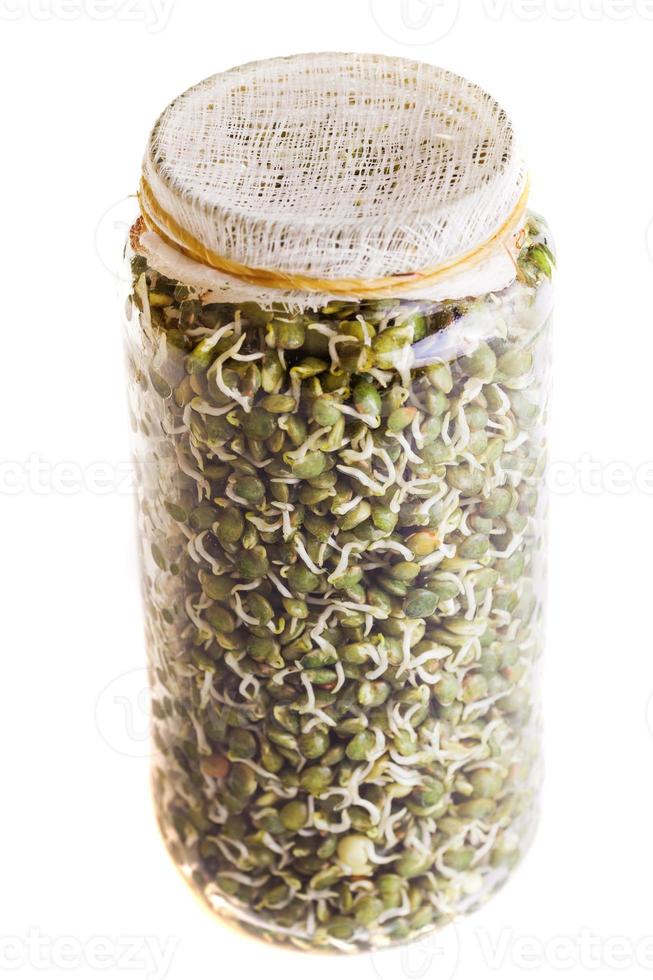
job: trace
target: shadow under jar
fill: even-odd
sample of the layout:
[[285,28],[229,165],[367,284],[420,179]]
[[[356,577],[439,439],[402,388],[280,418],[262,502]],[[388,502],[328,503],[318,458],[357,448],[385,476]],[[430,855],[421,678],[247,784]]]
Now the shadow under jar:
[[[539,778],[538,668],[542,645],[545,432],[553,255],[546,224],[534,214],[519,208],[498,240],[502,273],[462,268],[388,296],[388,283],[347,295],[289,282],[247,282],[195,253],[172,222],[164,227],[147,183],[141,193],[143,215],[132,228],[126,326],[130,411],[135,437],[138,513],[152,698],[154,798],[164,840],[178,867],[213,909],[261,937],[308,949],[358,950],[412,939],[475,907],[504,881],[533,836]],[[386,62],[399,80],[420,73],[412,63],[352,55],[369,93]],[[454,84],[481,91],[447,73],[428,68],[448,94]],[[274,69],[279,86],[302,61],[281,58]],[[261,67],[248,65],[233,72],[232,87]],[[464,293],[486,275],[499,287]],[[207,99],[211,80],[190,93]],[[484,129],[474,144],[490,152]],[[451,205],[445,193],[438,214]]]

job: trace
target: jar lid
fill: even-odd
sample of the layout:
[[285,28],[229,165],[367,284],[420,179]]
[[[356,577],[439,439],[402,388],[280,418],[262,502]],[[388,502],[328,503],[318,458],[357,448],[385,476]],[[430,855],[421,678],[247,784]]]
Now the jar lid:
[[419,62],[382,55],[319,53],[256,62],[218,74],[189,89],[166,108],[151,133],[144,161],[140,200],[147,226],[193,261],[263,288],[293,289],[365,296],[396,295],[485,260],[520,224],[526,204],[527,178],[508,117],[493,98],[476,85],[448,71]]

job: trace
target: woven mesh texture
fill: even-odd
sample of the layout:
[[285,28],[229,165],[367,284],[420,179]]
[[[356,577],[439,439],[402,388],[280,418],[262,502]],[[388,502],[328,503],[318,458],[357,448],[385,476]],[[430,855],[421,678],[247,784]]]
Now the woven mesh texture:
[[489,242],[511,216],[524,192],[526,177],[508,118],[496,101],[476,85],[445,70],[414,61],[378,55],[321,53],[255,62],[209,78],[181,95],[164,111],[152,131],[142,171],[159,207],[192,237],[212,252],[248,266],[329,279],[349,278],[372,279],[431,268],[457,260]]

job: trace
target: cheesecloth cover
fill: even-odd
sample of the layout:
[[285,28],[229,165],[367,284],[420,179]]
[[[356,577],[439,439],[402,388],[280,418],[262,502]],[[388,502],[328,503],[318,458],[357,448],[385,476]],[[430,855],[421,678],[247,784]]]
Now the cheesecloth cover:
[[503,288],[515,278],[514,256],[526,206],[527,178],[508,117],[494,99],[476,85],[448,71],[419,62],[381,55],[318,53],[255,62],[213,76],[186,91],[165,109],[153,129],[147,147],[139,196],[144,223],[138,246],[160,272],[211,292],[223,302],[277,302],[316,307],[334,298],[402,297],[438,300],[479,294]]

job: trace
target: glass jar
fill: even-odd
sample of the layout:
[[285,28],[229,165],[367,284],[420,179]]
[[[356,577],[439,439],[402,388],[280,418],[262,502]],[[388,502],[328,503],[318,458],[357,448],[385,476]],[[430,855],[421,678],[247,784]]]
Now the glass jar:
[[[134,432],[146,629],[152,688],[153,793],[162,834],[176,865],[212,908],[259,936],[305,949],[357,950],[411,939],[477,906],[504,881],[532,838],[539,780],[538,668],[542,646],[544,474],[553,255],[545,221],[523,210],[509,229],[512,276],[498,288],[464,295],[453,270],[424,288],[425,299],[380,285],[346,295],[249,282],[219,268],[232,292],[206,287],[212,267],[189,253],[183,235],[175,244],[151,223],[151,199],[132,230],[126,319],[130,409]],[[386,58],[403,78],[408,63]]]

